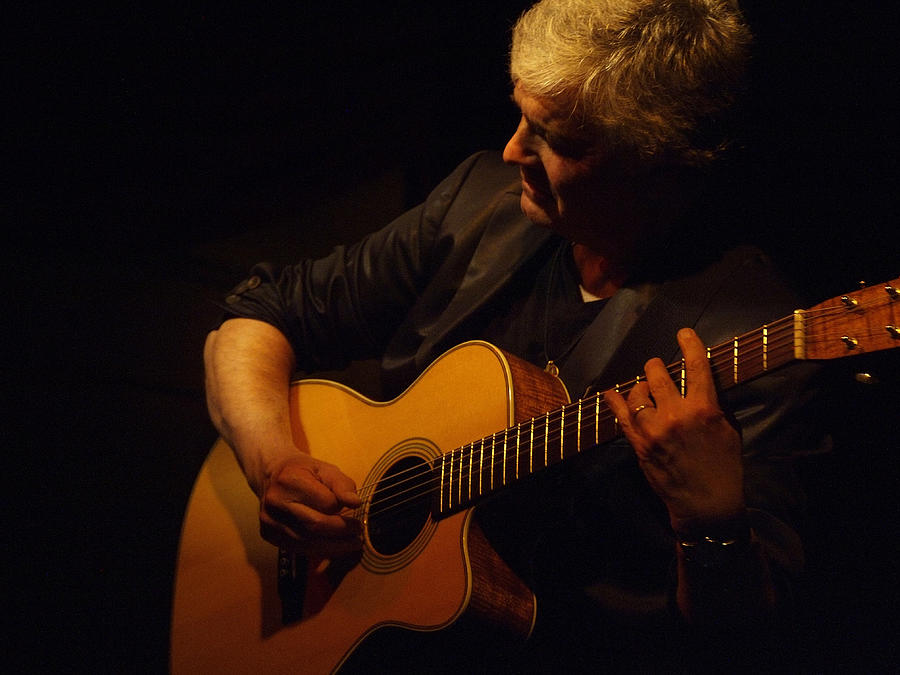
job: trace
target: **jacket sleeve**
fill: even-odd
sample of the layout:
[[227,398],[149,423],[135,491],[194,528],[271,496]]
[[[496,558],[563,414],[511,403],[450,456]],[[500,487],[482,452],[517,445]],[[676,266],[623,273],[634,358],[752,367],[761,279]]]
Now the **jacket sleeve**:
[[269,263],[259,263],[252,268],[249,277],[229,293],[223,306],[226,318],[241,317],[262,320],[276,327],[287,337],[295,352],[299,369],[304,372],[342,368],[351,360],[378,356],[428,280],[430,272],[453,245],[453,233],[445,229],[445,216],[477,165],[484,162],[487,153],[479,153],[469,158],[438,186],[424,203],[400,216],[386,227],[370,234],[352,246],[338,246],[326,257],[279,268]]

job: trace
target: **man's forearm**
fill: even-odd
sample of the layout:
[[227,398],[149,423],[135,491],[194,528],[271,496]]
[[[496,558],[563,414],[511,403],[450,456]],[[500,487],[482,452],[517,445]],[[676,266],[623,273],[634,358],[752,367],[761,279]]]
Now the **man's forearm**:
[[258,494],[268,466],[296,450],[292,439],[288,404],[290,379],[295,367],[294,354],[286,338],[273,326],[256,320],[236,318],[228,320],[217,330],[208,335],[204,349],[207,403],[211,419],[217,430],[234,450],[251,486]]

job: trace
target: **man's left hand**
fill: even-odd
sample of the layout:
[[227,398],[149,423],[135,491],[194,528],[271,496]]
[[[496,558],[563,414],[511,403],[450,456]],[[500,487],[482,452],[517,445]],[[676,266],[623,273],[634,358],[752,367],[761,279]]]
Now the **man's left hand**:
[[705,346],[693,330],[685,328],[679,331],[677,338],[683,352],[687,387],[685,396],[681,395],[662,361],[656,357],[645,364],[646,381],[638,382],[625,397],[613,390],[604,393],[604,397],[633,448],[647,480],[668,508],[672,526],[677,531],[689,530],[693,524],[726,520],[742,514],[745,508],[740,436],[720,408]]

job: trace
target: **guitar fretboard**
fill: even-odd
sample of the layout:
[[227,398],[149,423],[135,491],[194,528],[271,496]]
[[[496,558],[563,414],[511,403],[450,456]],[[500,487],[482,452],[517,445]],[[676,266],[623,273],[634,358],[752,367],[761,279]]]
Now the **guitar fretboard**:
[[[597,393],[455,449],[436,460],[434,470],[440,477],[440,493],[436,512],[441,515],[469,507],[483,497],[525,477],[613,439],[620,434],[618,421],[604,401],[601,394]],[[740,336],[707,350],[712,372],[720,389],[726,389],[759,376],[798,358],[797,347],[802,335],[802,312]],[[687,387],[684,361],[668,365],[670,374],[684,396]],[[641,378],[637,378],[614,388],[625,395]]]

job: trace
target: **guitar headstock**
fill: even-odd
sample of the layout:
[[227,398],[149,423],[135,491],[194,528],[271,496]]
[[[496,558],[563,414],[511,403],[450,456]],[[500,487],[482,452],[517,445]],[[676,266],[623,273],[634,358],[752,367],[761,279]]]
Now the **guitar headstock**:
[[900,277],[885,283],[866,287],[820,303],[806,310],[798,310],[795,314],[795,344],[798,356],[805,359],[832,359],[900,347]]

